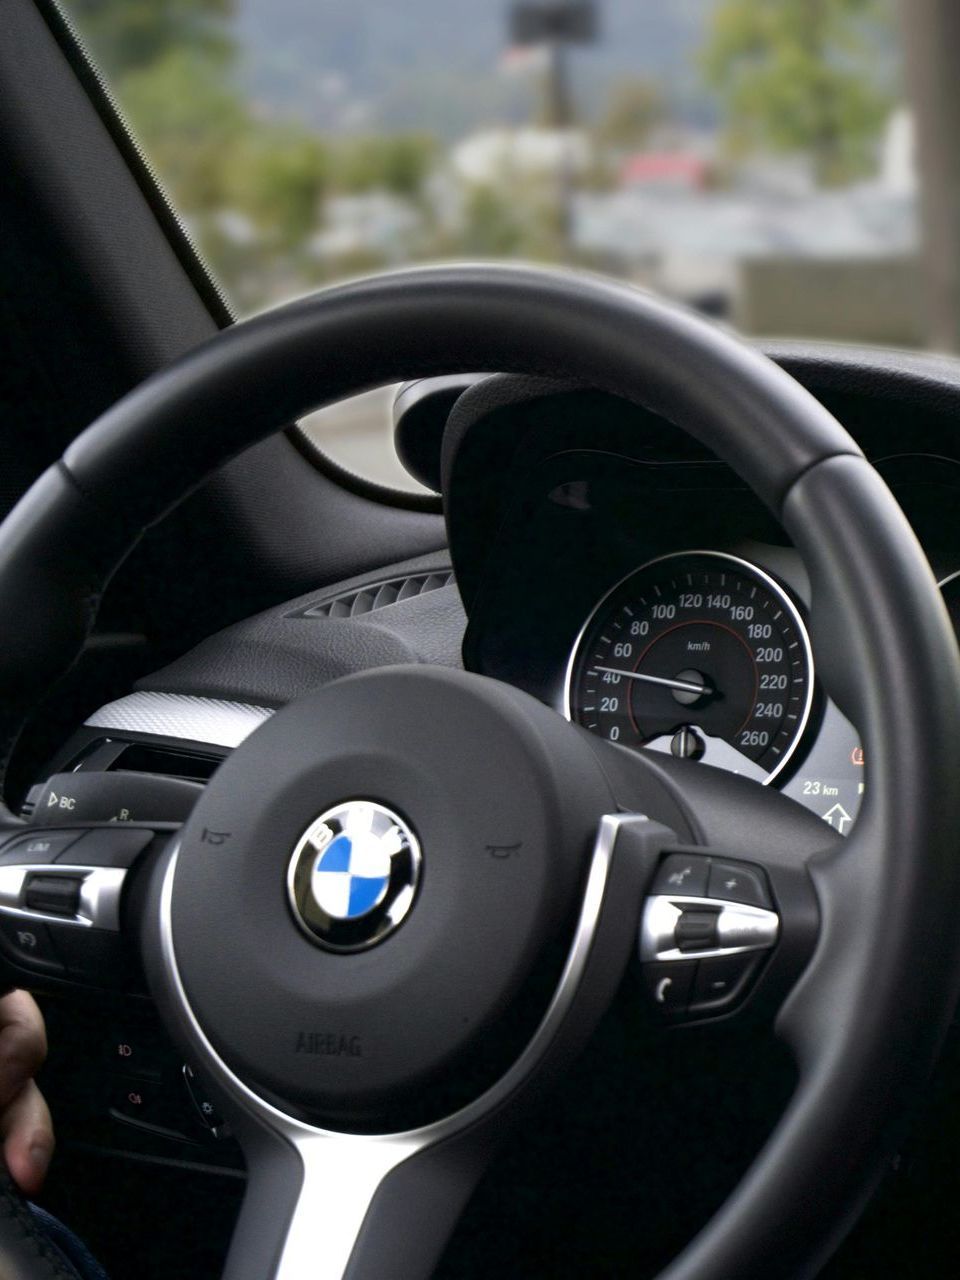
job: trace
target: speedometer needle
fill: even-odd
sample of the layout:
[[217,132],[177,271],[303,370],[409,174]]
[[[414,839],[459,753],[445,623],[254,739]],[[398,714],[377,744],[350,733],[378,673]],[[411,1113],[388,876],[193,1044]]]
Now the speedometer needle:
[[659,677],[639,672],[600,666],[591,669],[597,672],[614,674],[625,678],[644,682],[699,696],[712,692],[711,686],[706,682],[699,684],[683,680]]

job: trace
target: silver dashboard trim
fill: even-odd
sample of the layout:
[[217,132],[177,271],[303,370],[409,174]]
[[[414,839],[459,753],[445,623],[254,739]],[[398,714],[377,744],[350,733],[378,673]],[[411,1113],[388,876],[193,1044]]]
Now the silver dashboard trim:
[[[372,1200],[388,1174],[413,1155],[463,1130],[508,1101],[544,1057],[568,1011],[580,983],[595,934],[617,835],[623,825],[647,820],[638,814],[616,814],[602,817],[591,860],[576,930],[556,991],[532,1039],[512,1067],[480,1097],[447,1118],[411,1131],[377,1134],[346,1134],[313,1126],[280,1110],[247,1085],[224,1061],[202,1029],[189,1002],[177,964],[172,928],[172,898],[179,848],[171,856],[161,885],[159,918],[161,963],[168,990],[193,1050],[197,1066],[241,1112],[287,1144],[301,1160],[302,1176],[296,1199],[290,1208],[283,1245],[267,1280],[342,1280]],[[324,1205],[322,1248],[318,1242],[318,1205]],[[240,1272],[240,1259],[233,1266],[230,1255],[224,1280]],[[243,1212],[254,1214],[258,1209],[250,1204]]]
[[247,703],[183,694],[146,691],[137,691],[102,707],[85,721],[87,727],[119,731],[129,731],[235,749],[261,724],[274,714],[273,709]]
[[587,632],[603,606],[631,577],[647,569],[670,560],[695,556],[724,560],[756,576],[783,604],[797,629],[808,665],[809,677],[805,703],[791,747],[777,765],[763,780],[761,785],[769,785],[780,775],[795,754],[805,734],[812,711],[815,679],[815,668],[812,649],[806,625],[791,597],[771,575],[754,563],[743,558],[721,551],[693,548],[656,557],[639,565],[620,578],[597,600],[577,634],[569,654],[564,679],[562,703],[558,708],[567,720],[573,722],[571,693],[574,671]]

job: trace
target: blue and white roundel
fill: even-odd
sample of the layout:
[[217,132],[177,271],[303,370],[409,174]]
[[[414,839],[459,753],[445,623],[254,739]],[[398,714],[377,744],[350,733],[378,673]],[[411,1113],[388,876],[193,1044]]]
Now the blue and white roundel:
[[311,892],[319,908],[334,920],[354,920],[366,915],[380,904],[387,892],[390,882],[392,856],[402,847],[403,835],[395,825],[385,832],[376,833],[372,828],[372,814],[366,806],[357,805],[347,813],[343,828],[317,856],[311,876]]
[[287,867],[287,896],[296,924],[313,943],[333,952],[360,951],[386,940],[411,911],[418,887],[422,857],[417,837],[404,819],[378,801],[357,798],[344,801],[322,812],[304,831],[295,847]]

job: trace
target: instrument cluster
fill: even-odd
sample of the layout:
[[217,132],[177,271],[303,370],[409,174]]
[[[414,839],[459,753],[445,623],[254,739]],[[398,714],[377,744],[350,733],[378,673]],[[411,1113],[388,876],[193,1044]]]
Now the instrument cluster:
[[[850,832],[865,792],[865,756],[855,729],[818,689],[803,602],[790,586],[756,564],[725,552],[699,550],[664,555],[634,570],[604,594],[585,620],[568,659],[563,709],[568,718],[611,741],[710,764],[767,784],[776,784],[842,834]],[[960,570],[939,583],[951,619],[960,637]]]
[[723,767],[767,783],[779,777],[795,755],[809,722],[813,700],[813,657],[799,603],[770,574],[742,559],[717,552],[697,551],[665,556],[635,570],[603,597],[584,625],[570,658],[566,684],[566,715],[609,740],[636,747],[642,746]]

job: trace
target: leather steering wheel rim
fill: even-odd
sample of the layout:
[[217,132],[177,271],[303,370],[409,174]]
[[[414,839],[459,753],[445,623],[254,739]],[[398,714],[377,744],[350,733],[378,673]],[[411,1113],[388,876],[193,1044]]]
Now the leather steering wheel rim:
[[813,589],[811,632],[821,680],[864,737],[868,785],[861,817],[843,848],[810,865],[822,917],[815,957],[779,1015],[778,1030],[794,1048],[801,1082],[775,1131],[731,1198],[665,1274],[672,1280],[811,1274],[843,1235],[884,1169],[911,1098],[932,1067],[960,985],[960,791],[952,772],[960,751],[960,660],[950,624],[925,557],[896,502],[849,435],[811,395],[756,351],[687,312],[627,287],[590,277],[524,268],[451,266],[404,272],[352,283],[282,307],[221,333],[136,389],[77,439],[0,526],[0,595],[8,622],[0,635],[0,757],[7,760],[26,712],[78,655],[109,577],[142,534],[215,469],[295,416],[386,381],[482,368],[573,379],[631,399],[670,418],[731,465],[782,522],[806,563]]

